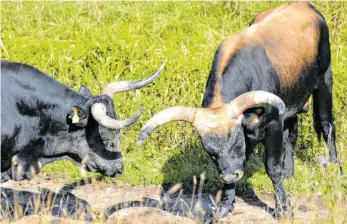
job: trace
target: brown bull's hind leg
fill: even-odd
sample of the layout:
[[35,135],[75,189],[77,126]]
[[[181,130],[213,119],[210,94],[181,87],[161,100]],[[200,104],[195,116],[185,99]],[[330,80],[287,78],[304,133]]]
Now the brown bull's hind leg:
[[[328,147],[330,156],[330,161],[333,163],[339,163],[336,147],[336,133],[333,114],[332,86],[332,77],[331,68],[330,66],[324,75],[324,81],[318,88],[314,89],[313,94],[314,121],[314,126],[319,138],[323,133],[323,137]],[[339,164],[341,173],[342,175],[342,168],[340,164]]]

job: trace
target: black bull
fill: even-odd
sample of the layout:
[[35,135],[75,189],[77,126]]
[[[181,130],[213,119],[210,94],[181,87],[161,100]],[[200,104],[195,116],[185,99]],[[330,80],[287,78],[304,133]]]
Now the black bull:
[[117,120],[112,99],[114,93],[137,89],[152,83],[164,67],[164,63],[160,69],[149,77],[142,80],[130,82],[124,81],[110,83],[105,86],[101,95],[93,96],[87,87],[83,86],[76,92],[35,68],[25,64],[6,61],[1,61],[1,181],[31,179],[40,169],[44,165],[59,159],[67,159],[84,166],[88,171],[99,172],[104,175],[113,177],[120,175],[123,171],[123,162],[120,149],[120,129],[127,127],[134,123],[142,113],[142,109],[134,116],[126,120]]
[[[216,211],[216,216],[225,216],[234,209],[235,197],[235,183],[242,177],[245,161],[258,143],[264,143],[266,152],[265,165],[266,171],[273,184],[275,191],[276,206],[274,216],[278,218],[284,215],[291,218],[292,214],[282,183],[282,176],[291,177],[294,172],[293,152],[297,138],[298,114],[306,110],[310,94],[313,98],[313,102],[315,129],[318,135],[323,134],[324,139],[328,144],[331,162],[338,163],[335,141],[335,128],[332,110],[332,76],[330,64],[330,49],[328,28],[324,18],[309,2],[294,2],[260,13],[254,18],[249,27],[239,34],[225,39],[216,51],[207,83],[202,108],[172,107],[162,111],[152,117],[141,130],[139,137],[139,144],[157,127],[171,121],[184,121],[191,122],[199,134],[204,148],[208,152],[218,169],[223,186],[222,200]],[[281,158],[284,145],[284,159]]]

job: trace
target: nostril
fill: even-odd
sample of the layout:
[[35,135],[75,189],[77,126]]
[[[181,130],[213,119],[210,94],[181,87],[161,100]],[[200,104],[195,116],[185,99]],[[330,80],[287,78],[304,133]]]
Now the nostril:
[[239,180],[243,175],[243,171],[241,170],[236,170],[235,173],[236,176]]
[[221,175],[220,176],[221,180],[226,183],[231,183],[235,182],[237,178],[236,177],[234,174],[223,174]]
[[220,174],[220,177],[223,182],[228,183],[234,183],[238,181],[242,178],[243,174],[243,171],[241,170],[235,170],[234,172],[225,174],[224,172],[224,174]]

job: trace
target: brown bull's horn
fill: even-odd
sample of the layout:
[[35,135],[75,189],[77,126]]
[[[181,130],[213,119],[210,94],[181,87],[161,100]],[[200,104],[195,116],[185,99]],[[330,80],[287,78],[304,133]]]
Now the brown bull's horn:
[[246,110],[252,107],[259,106],[266,104],[272,105],[273,106],[277,108],[279,112],[279,116],[284,114],[286,109],[285,106],[284,102],[277,96],[271,93],[263,91],[252,91],[243,94],[239,96],[230,102],[229,107],[231,111],[231,115],[234,117],[238,117],[239,116]]
[[128,119],[124,120],[116,120],[106,115],[106,108],[104,104],[100,103],[96,103],[92,105],[91,110],[92,115],[97,122],[101,125],[107,128],[114,129],[120,129],[125,128],[129,126],[135,122],[140,116],[143,111],[143,106],[141,106],[141,108],[135,115]]
[[166,123],[173,121],[183,121],[190,122],[197,130],[200,135],[204,135],[208,133],[219,135],[223,135],[233,127],[241,121],[236,119],[232,120],[229,119],[230,115],[228,108],[224,106],[217,108],[201,108],[179,107],[174,107],[166,109],[158,113],[151,118],[143,127],[140,132],[138,139],[138,144],[141,144],[146,137],[155,129],[160,126]]
[[171,107],[160,112],[153,116],[143,127],[140,132],[138,139],[138,144],[141,144],[146,137],[155,129],[160,126],[171,121],[185,121],[189,122],[194,123],[195,117],[197,110],[196,108],[182,107]]
[[242,117],[239,116],[247,109],[258,105],[259,106],[266,104],[272,105],[278,109],[280,115],[283,115],[285,111],[285,106],[282,100],[274,94],[262,91],[253,91],[241,95],[235,99],[230,103],[217,108],[200,108],[178,107],[174,107],[163,110],[152,117],[143,127],[140,132],[138,139],[138,144],[141,144],[146,137],[155,129],[160,126],[171,121],[186,121],[191,123],[197,130],[200,135],[210,134],[223,136],[228,133],[229,133],[232,128],[241,123]]
[[161,65],[159,69],[150,76],[142,80],[134,81],[122,81],[110,83],[105,86],[102,91],[102,94],[112,97],[114,93],[117,93],[132,90],[138,89],[143,87],[153,82],[154,80],[160,73],[164,67],[166,62],[166,60],[165,59],[162,65]]

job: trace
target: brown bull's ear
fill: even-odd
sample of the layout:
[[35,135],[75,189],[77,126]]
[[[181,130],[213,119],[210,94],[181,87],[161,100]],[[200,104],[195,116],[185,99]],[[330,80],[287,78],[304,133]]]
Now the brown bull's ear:
[[80,107],[76,106],[72,107],[69,115],[68,116],[68,124],[72,125],[73,126],[80,127],[84,127],[87,125],[88,117],[87,111]]
[[248,137],[253,138],[259,138],[262,131],[271,121],[278,118],[279,117],[278,110],[275,108],[269,105],[265,105],[261,107],[258,107],[250,108],[245,111],[244,111],[241,123]]
[[264,117],[263,117],[265,109],[257,107],[258,108],[252,108],[248,109],[243,113],[242,124],[245,128],[250,129],[252,129],[258,127],[261,122],[262,122]]

